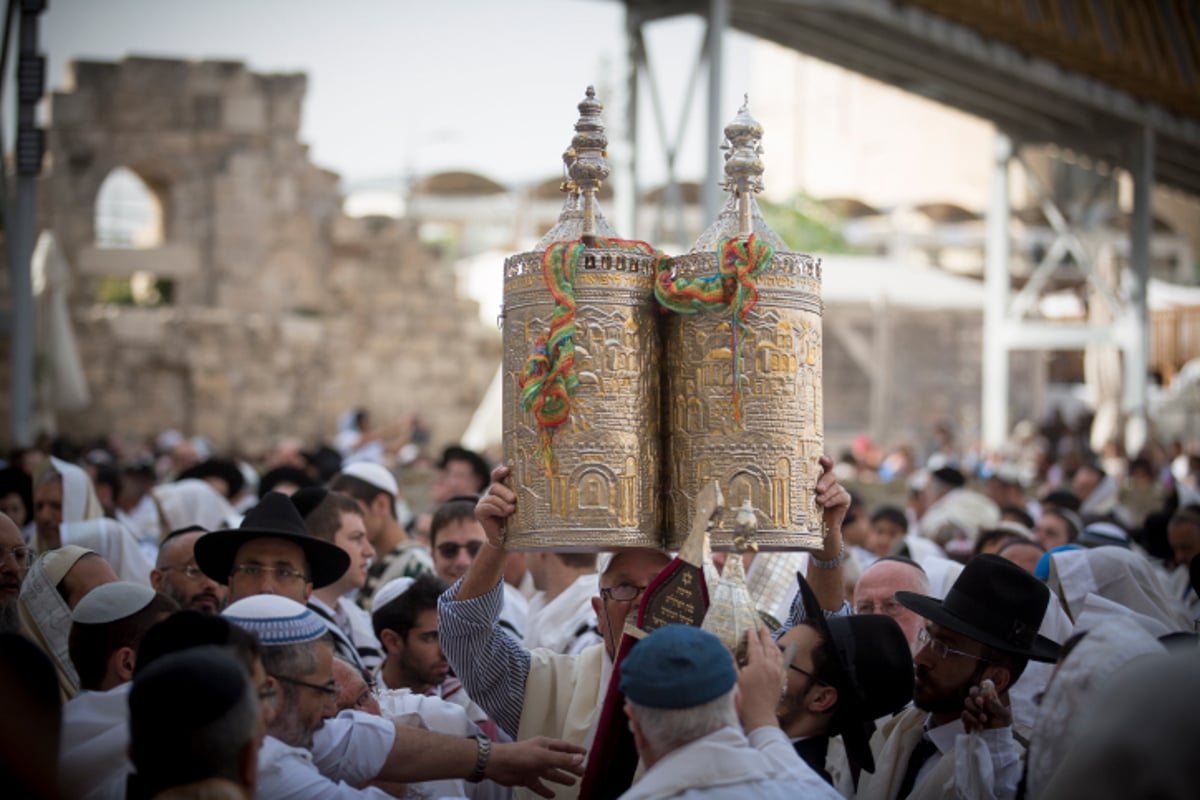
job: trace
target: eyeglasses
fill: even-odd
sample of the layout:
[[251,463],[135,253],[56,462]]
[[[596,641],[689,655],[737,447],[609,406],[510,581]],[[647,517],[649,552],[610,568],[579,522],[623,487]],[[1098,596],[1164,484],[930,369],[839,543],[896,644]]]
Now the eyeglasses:
[[607,599],[625,602],[632,601],[637,598],[645,591],[646,587],[627,584],[620,584],[613,587],[600,588],[600,594]]
[[855,614],[861,615],[880,614],[886,615],[894,618],[901,615],[907,608],[893,599],[887,599],[878,603],[871,601],[865,601],[857,605],[855,609]]
[[812,673],[802,668],[798,667],[793,664],[788,664],[788,668],[797,672],[798,672],[807,677],[817,685],[828,686],[828,682],[818,677]]
[[475,557],[481,549],[483,542],[478,540],[473,540],[463,544],[452,542],[443,542],[436,545],[436,550],[441,557],[448,560],[456,558],[461,549],[466,549],[471,558]]
[[278,698],[278,689],[273,685],[268,684],[259,688],[257,693],[260,703],[267,706],[273,707],[277,704]]
[[179,571],[189,580],[196,580],[203,577],[206,577],[204,572],[198,566],[190,563],[182,567],[172,567],[170,566],[158,567],[159,572]]
[[31,550],[28,546],[19,546],[11,547],[0,545],[0,562],[6,561],[11,554],[18,565],[27,566],[30,558]]
[[271,574],[281,580],[302,579],[308,581],[308,575],[289,566],[274,567],[251,563],[247,564],[235,565],[231,570],[231,574],[242,574],[250,578],[258,578],[266,574]]
[[978,655],[959,650],[951,647],[930,635],[927,629],[922,628],[918,630],[917,639],[922,648],[928,646],[935,656],[943,660],[947,658],[951,653],[987,663],[990,663],[989,660]]
[[273,675],[276,680],[291,684],[309,688],[324,694],[329,698],[336,698],[342,689],[335,683],[332,685],[319,685],[302,680],[285,676]]
[[361,692],[354,702],[352,707],[359,710],[365,710],[371,700],[377,698],[377,690],[373,687],[368,687]]

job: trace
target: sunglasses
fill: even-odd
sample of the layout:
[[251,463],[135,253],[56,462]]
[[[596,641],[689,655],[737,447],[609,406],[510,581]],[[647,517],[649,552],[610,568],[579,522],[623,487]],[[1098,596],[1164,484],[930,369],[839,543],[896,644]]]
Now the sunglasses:
[[464,544],[460,544],[455,542],[444,542],[437,544],[435,549],[441,557],[448,560],[456,558],[461,549],[466,549],[471,558],[474,558],[478,553],[483,545],[483,541],[473,540]]

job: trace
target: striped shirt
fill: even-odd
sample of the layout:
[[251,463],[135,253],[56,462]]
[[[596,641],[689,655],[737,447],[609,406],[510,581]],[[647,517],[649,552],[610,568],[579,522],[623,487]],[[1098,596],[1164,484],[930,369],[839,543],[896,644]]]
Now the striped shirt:
[[439,643],[454,673],[461,681],[470,697],[512,738],[516,738],[524,702],[525,686],[530,670],[531,656],[498,622],[504,599],[503,580],[486,594],[467,600],[454,600],[462,583],[462,578],[439,597],[438,616],[438,633]]

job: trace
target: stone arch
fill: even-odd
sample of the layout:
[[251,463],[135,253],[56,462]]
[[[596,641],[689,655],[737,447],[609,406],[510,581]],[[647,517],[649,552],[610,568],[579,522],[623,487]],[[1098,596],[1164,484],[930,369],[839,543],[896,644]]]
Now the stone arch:
[[94,203],[94,226],[95,246],[102,248],[150,249],[161,246],[165,241],[164,206],[160,191],[152,187],[138,172],[124,165],[118,165],[109,171],[101,182]]

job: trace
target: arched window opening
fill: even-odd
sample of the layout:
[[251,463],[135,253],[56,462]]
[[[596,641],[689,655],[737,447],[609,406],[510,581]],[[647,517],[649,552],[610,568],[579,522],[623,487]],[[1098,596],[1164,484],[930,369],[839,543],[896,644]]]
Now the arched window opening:
[[144,249],[158,247],[163,243],[162,205],[153,191],[138,175],[128,168],[122,166],[113,169],[104,180],[97,195],[95,210],[95,245],[102,248],[131,248]]

